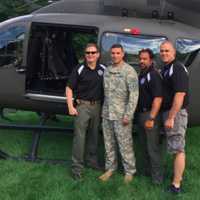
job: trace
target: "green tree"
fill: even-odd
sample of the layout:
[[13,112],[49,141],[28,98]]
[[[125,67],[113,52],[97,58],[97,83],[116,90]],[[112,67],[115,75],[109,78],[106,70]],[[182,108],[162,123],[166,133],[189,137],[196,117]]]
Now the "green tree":
[[0,21],[6,20],[6,19],[18,16],[23,15],[30,13],[34,10],[39,8],[48,4],[48,0],[5,0],[0,0]]

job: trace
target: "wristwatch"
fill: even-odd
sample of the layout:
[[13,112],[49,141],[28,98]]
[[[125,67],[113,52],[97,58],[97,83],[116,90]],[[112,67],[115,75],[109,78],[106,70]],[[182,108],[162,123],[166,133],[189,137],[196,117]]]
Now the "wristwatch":
[[153,121],[155,120],[155,118],[150,116],[148,120]]

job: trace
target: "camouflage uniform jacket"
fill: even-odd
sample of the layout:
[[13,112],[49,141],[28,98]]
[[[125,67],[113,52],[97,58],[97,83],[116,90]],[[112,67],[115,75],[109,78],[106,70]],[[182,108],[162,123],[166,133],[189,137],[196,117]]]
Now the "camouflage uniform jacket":
[[122,119],[125,115],[130,121],[133,117],[133,114],[135,110],[137,104],[138,96],[138,77],[136,71],[131,66],[124,62],[121,66],[117,67],[113,67],[112,65],[107,68],[104,73],[104,96],[105,94],[102,113],[102,117],[111,120],[117,120]]

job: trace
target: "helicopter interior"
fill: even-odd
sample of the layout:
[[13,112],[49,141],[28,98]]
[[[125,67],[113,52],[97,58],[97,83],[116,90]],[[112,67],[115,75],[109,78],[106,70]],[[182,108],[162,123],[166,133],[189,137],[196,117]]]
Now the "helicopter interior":
[[96,42],[97,38],[97,33],[96,29],[92,28],[73,27],[73,26],[68,27],[60,26],[54,26],[46,24],[36,24],[38,23],[32,25],[30,34],[30,38],[28,48],[27,64],[26,77],[26,90],[27,92],[47,94],[54,95],[59,95],[63,96],[68,78],[74,66],[83,61],[83,50],[86,43],[91,42]]

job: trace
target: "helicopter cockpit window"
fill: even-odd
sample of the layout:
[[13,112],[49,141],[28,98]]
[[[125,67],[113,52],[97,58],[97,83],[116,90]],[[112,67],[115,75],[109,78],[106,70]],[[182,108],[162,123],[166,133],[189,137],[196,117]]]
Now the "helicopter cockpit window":
[[125,51],[125,57],[126,61],[137,69],[138,61],[138,53],[141,49],[148,48],[152,49],[155,55],[155,60],[160,60],[158,59],[159,55],[159,48],[161,43],[166,39],[165,37],[149,36],[143,36],[115,33],[105,33],[102,38],[101,47],[102,45],[102,55],[104,60],[109,64],[110,58],[109,54],[109,50],[112,45],[116,43],[120,43],[123,47]]
[[190,66],[198,53],[200,49],[200,40],[190,39],[180,39],[180,38],[176,40],[176,44],[177,54],[178,59],[182,62],[187,66]]
[[13,66],[18,67],[22,62],[23,48],[23,44],[25,32],[25,27],[23,26],[13,26],[15,27],[10,27],[1,32],[0,33],[0,67],[8,67],[12,65]]

